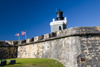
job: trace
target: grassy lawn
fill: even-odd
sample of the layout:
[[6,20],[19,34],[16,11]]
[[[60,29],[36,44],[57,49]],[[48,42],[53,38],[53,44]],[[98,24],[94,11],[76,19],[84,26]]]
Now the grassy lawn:
[[2,67],[64,67],[63,64],[62,64],[59,62],[53,59],[49,59],[39,58],[15,58],[14,60],[16,60],[16,64],[12,65],[8,65],[8,61],[11,60],[12,60],[14,59],[6,59],[7,61],[7,65]]

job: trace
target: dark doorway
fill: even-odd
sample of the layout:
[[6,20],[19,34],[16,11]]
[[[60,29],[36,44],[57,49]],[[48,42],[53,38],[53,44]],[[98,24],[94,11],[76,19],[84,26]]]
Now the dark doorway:
[[59,30],[61,30],[61,26],[59,26]]

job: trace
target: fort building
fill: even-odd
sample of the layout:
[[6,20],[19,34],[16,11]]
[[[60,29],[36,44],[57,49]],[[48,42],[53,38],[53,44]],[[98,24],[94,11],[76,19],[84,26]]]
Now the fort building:
[[0,59],[13,58],[48,58],[55,59],[62,63],[65,67],[100,67],[100,27],[77,27],[65,28],[67,24],[67,20],[66,18],[64,19],[62,15],[63,14],[62,11],[58,11],[57,14],[57,20],[56,22],[53,18],[53,22],[50,23],[51,27],[51,33],[46,34],[39,36],[38,36],[24,40],[13,41],[0,41]]

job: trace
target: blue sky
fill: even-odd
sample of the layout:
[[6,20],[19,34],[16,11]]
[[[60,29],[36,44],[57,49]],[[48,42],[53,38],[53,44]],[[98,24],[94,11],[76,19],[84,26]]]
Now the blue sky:
[[[61,9],[62,12],[63,10],[63,15],[65,18],[66,16],[68,20],[68,24],[67,28],[73,27],[88,26],[100,26],[100,0],[0,0],[0,40],[18,40],[18,37],[15,36],[16,33],[22,33],[20,32],[26,30],[27,34],[27,38],[30,38],[41,35],[48,33],[50,33],[50,23],[54,17],[55,19],[56,17],[56,7],[58,11],[58,9]],[[20,36],[21,40],[25,39],[24,38],[24,36]]]

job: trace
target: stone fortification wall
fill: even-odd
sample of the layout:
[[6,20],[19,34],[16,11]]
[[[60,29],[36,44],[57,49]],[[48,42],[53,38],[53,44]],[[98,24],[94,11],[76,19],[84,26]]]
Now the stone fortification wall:
[[13,58],[17,58],[17,49],[18,47],[8,43],[6,43],[10,41],[5,42],[7,41],[0,41],[0,59],[4,59]]
[[80,41],[81,49],[81,53],[78,57],[78,67],[100,67],[100,35],[82,35],[84,36],[80,36]]
[[[59,61],[67,67],[96,67],[94,66],[99,67],[99,48],[100,44],[99,45],[100,37],[100,27],[74,27],[76,28],[71,28],[55,32],[36,37],[33,38],[33,41],[29,40],[31,39],[26,40],[27,43],[20,44],[18,48],[18,58],[50,58],[55,59]],[[86,46],[89,46],[89,44],[92,46],[88,47]],[[96,63],[95,62],[95,61],[98,62],[98,64]],[[98,53],[98,55],[96,54],[94,53]],[[98,44],[98,46],[95,45]],[[94,48],[97,47],[96,49]],[[98,59],[97,61],[95,60]],[[94,36],[94,40],[93,38]],[[95,57],[96,56],[98,57]],[[90,59],[92,60],[89,60]]]
[[4,59],[13,58],[17,58],[17,47],[11,46],[0,46],[0,59]]
[[12,45],[13,46],[18,46],[18,53],[17,57],[20,58],[48,58],[55,59],[59,61],[67,67],[100,67],[99,65],[100,60],[99,55],[100,57],[100,42],[99,44],[100,40],[100,27],[73,27],[75,28],[71,28],[55,32],[53,32],[49,34],[45,34],[41,36],[34,37],[26,40],[16,41],[6,41],[7,43]]
[[36,43],[23,46],[19,46],[18,49],[18,58],[48,58],[55,59],[59,61],[65,65],[65,66],[70,67],[70,66],[73,67],[77,67],[77,61],[76,63],[77,59],[76,59],[79,54],[80,56],[80,49],[77,48],[80,48],[79,37],[77,36],[74,37],[70,37],[57,39],[43,42]]

